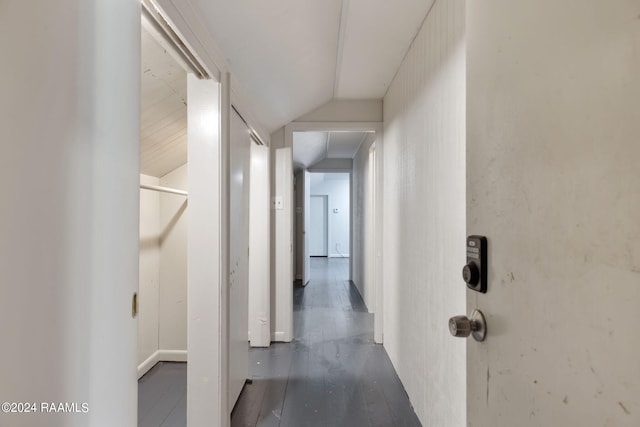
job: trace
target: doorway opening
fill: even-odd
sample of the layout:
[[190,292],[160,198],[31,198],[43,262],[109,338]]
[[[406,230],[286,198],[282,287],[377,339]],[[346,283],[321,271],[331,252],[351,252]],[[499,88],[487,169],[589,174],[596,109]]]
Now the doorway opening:
[[[319,124],[300,124],[308,129],[291,131],[291,142],[295,175],[294,189],[295,195],[295,258],[294,263],[295,285],[304,287],[313,281],[314,274],[325,275],[319,270],[324,266],[334,271],[344,271],[344,281],[360,295],[366,304],[368,312],[376,315],[376,342],[382,343],[381,290],[377,289],[381,282],[382,270],[377,268],[376,258],[381,255],[381,248],[375,248],[381,234],[378,212],[379,208],[375,194],[380,188],[379,159],[374,152],[380,131],[374,125],[371,130],[361,128],[332,130],[332,126]],[[319,261],[322,257],[328,259],[324,264]]]
[[349,258],[349,248],[351,247],[350,216],[351,195],[350,174],[346,173],[310,173],[310,193],[309,214],[310,218],[308,227],[309,233],[309,257]]
[[[187,331],[188,200],[187,121],[187,75],[189,68],[161,34],[158,25],[148,13],[142,13],[141,52],[140,224],[138,346],[138,424],[149,425],[153,419],[169,419],[177,425],[186,425]],[[156,400],[160,392],[166,401],[160,406]]]

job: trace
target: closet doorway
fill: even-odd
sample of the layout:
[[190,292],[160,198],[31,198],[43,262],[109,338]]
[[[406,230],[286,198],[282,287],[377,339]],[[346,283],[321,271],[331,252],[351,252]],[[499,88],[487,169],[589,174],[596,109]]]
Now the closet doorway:
[[[178,425],[186,425],[187,331],[188,200],[187,123],[187,74],[191,69],[166,39],[152,16],[148,12],[142,14],[141,49],[140,227],[138,314],[138,374],[139,384],[138,421],[140,425],[149,425],[151,419],[170,419]],[[160,406],[156,398],[161,393],[165,402]]]

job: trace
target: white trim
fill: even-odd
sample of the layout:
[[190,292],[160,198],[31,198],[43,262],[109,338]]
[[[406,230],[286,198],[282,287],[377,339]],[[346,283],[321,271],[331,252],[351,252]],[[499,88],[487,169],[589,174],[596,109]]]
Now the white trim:
[[199,61],[201,66],[205,68],[211,78],[220,83],[222,71],[228,68],[223,55],[202,23],[200,18],[188,0],[152,0],[163,16],[174,31],[178,34],[185,45],[189,50]]
[[340,254],[334,253],[327,256],[330,258],[343,258],[347,259],[351,257],[350,256],[348,253],[344,254]]
[[140,364],[139,364],[137,369],[138,375],[138,379],[139,379],[145,374],[154,366],[160,361],[159,358],[159,351],[155,351],[152,355]]
[[139,379],[143,376],[152,368],[159,362],[187,362],[187,350],[157,350],[148,358],[139,365],[137,369]]
[[188,357],[187,356],[187,350],[159,350],[159,361],[176,362],[187,362]]

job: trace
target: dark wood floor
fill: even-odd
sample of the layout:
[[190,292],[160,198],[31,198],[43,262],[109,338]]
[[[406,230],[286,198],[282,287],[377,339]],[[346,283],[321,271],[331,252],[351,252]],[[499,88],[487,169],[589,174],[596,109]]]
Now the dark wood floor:
[[[246,385],[232,414],[232,426],[276,426],[291,427],[314,426],[347,426],[351,427],[378,426],[421,426],[403,387],[383,347],[373,342],[373,316],[369,314],[357,290],[348,280],[348,259],[332,258],[313,258],[311,280],[306,287],[296,287],[294,291],[294,340],[290,343],[275,343],[266,349],[251,349],[249,371],[252,383]],[[186,423],[186,364],[165,363],[157,365],[139,381],[139,427],[184,427]]]
[[138,427],[186,427],[187,363],[183,363],[159,362],[138,381]]
[[403,387],[383,347],[373,342],[373,316],[369,314],[358,292],[348,279],[349,259],[331,258],[312,258],[311,282],[305,287],[297,287],[294,291],[294,341],[290,343],[277,343],[266,349],[252,349],[250,353],[250,374],[254,383],[246,385],[232,415],[232,426],[283,426],[287,427],[316,426],[421,426]]

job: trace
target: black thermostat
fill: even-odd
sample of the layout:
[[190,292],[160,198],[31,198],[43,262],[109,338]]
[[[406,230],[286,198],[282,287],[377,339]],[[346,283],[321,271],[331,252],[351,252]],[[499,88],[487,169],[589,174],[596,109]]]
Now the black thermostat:
[[466,253],[467,257],[467,263],[463,268],[462,272],[463,280],[466,282],[469,289],[483,293],[487,293],[487,239],[483,236],[472,235],[467,237]]

